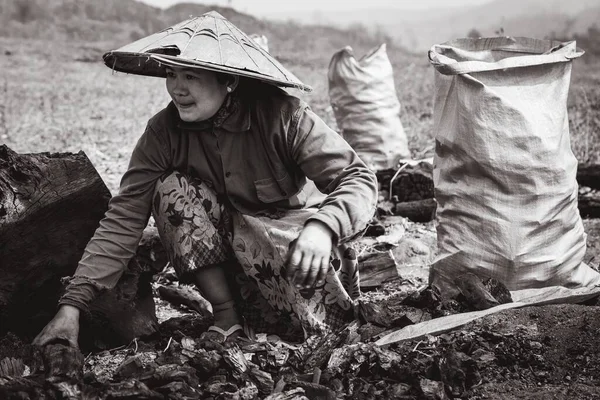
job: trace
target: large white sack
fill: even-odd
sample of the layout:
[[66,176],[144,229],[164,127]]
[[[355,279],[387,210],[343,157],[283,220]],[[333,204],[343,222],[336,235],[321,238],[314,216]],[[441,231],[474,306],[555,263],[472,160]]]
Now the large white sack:
[[578,187],[576,180],[577,162],[571,150],[566,106],[571,74],[571,61],[583,54],[576,49],[575,42],[560,43],[533,39],[532,38],[461,39],[432,47],[429,56],[435,71],[434,131],[436,139],[436,153],[434,159],[434,180],[437,209],[439,254],[430,271],[430,282],[450,294],[453,279],[466,272],[500,280],[511,290],[552,286],[578,287],[600,284],[600,275],[582,262],[586,249],[586,237],[577,207]]
[[330,100],[338,127],[346,141],[352,146],[362,160],[373,170],[395,168],[401,159],[411,159],[407,138],[400,119],[400,107],[395,88],[392,66],[387,56],[386,45],[382,44],[358,61],[354,56],[353,49],[348,46],[334,54],[330,62],[328,74]]

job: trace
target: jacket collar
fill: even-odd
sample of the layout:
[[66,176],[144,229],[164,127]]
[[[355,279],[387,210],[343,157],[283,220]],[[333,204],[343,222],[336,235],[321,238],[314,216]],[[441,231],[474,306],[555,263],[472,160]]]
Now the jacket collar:
[[177,127],[186,130],[207,130],[216,127],[220,128],[229,132],[244,132],[249,130],[251,126],[251,121],[249,107],[237,96],[228,96],[224,103],[214,116],[207,120],[195,122],[187,122],[180,119],[179,114],[173,102],[169,102],[168,108],[176,123]]

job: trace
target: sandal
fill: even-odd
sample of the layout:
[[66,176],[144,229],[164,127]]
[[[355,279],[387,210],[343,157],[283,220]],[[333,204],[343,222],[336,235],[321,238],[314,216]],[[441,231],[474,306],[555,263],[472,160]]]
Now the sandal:
[[[241,324],[236,324],[232,326],[227,330],[224,330],[214,325],[209,327],[205,333],[201,335],[205,339],[212,340],[224,343],[235,339],[243,334],[243,328]],[[210,334],[212,333],[217,333],[220,337]],[[237,333],[241,331],[241,334],[235,335]]]

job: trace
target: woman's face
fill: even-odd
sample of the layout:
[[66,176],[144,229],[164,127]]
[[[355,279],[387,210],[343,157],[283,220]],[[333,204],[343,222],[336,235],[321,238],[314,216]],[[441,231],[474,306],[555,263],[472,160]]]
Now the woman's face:
[[223,103],[227,94],[227,84],[218,82],[216,73],[208,70],[171,67],[167,67],[166,88],[174,103],[178,110],[181,120],[188,122],[194,122],[206,120],[212,117],[219,109]]

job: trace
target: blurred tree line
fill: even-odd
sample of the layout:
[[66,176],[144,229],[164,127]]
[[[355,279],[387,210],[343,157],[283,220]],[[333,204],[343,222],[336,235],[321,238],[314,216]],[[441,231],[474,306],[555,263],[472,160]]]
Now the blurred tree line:
[[166,28],[193,15],[197,16],[214,9],[248,34],[257,33],[267,35],[272,50],[286,54],[295,54],[295,58],[305,57],[309,63],[312,58],[320,57],[325,52],[332,53],[347,45],[355,46],[360,51],[371,48],[384,42],[389,46],[393,45],[391,38],[380,28],[370,29],[357,23],[345,29],[322,26],[310,26],[291,21],[281,22],[262,20],[226,7],[210,6],[188,3],[177,4],[164,10],[131,0],[0,0],[0,36],[8,36],[59,40],[72,39],[88,41],[109,41],[118,46]]

